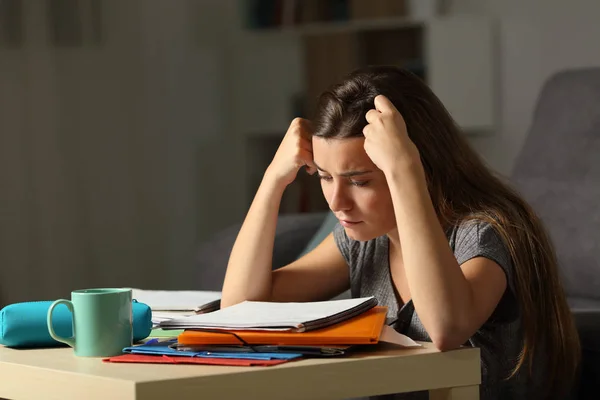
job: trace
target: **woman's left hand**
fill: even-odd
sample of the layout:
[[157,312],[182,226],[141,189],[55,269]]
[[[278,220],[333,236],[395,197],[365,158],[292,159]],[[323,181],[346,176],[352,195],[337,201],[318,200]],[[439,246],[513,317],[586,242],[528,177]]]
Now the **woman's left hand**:
[[405,122],[402,116],[389,99],[383,95],[377,95],[374,100],[375,109],[371,109],[366,113],[365,117],[368,123],[362,131],[365,137],[364,147],[367,154],[376,166],[386,174],[390,173],[401,165],[412,166],[417,162],[420,166],[420,158],[418,150],[413,142],[409,138]]

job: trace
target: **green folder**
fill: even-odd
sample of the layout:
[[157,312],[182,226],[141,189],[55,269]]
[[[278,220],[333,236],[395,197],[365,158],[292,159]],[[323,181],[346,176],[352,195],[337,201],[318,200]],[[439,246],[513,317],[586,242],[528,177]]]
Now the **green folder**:
[[184,332],[185,331],[180,329],[178,330],[167,330],[159,328],[153,328],[149,336],[151,338],[167,338],[176,337],[180,334]]

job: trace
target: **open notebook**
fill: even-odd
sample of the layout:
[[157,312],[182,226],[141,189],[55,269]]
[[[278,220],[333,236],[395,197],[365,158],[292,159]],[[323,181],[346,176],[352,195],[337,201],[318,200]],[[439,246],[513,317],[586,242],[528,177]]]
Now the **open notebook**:
[[160,323],[161,327],[171,329],[210,329],[233,330],[271,330],[303,332],[326,327],[344,321],[361,314],[377,305],[376,297],[366,297],[362,298],[326,301],[321,302],[287,303],[246,301],[211,313],[172,319]]

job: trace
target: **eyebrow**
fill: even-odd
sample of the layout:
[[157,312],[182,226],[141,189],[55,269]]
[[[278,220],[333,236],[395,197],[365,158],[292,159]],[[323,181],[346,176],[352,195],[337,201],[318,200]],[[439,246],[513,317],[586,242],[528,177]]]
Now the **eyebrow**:
[[[344,177],[350,177],[362,175],[367,174],[373,172],[372,170],[357,170],[353,171],[349,171],[339,174],[339,176]],[[329,174],[330,173],[317,165],[314,161],[313,162],[319,171],[321,171]]]

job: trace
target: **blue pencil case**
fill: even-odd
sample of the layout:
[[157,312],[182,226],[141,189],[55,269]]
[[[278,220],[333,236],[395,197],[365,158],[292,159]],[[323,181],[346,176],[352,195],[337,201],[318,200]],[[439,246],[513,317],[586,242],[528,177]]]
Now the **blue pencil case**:
[[[20,348],[53,347],[64,346],[66,345],[55,340],[50,336],[47,325],[47,312],[53,301],[36,301],[11,304],[0,310],[0,344],[9,347]],[[152,314],[149,306],[134,300],[132,304],[133,330],[133,341],[137,342],[148,337],[152,329]],[[53,311],[53,327],[58,335],[64,337],[71,337],[73,332],[72,323],[72,314],[64,304],[60,304]]]

